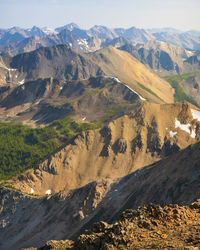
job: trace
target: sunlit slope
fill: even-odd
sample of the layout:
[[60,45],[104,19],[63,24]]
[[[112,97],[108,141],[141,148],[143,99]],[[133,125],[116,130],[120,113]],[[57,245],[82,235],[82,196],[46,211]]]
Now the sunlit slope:
[[134,58],[128,53],[124,51],[121,51],[113,47],[109,46],[92,54],[93,59],[102,69],[107,75],[118,77],[122,81],[124,82],[132,88],[140,93],[143,97],[153,101],[161,103],[164,102],[169,103],[173,103],[174,100],[173,95],[174,91],[173,90],[169,83],[164,80],[160,78],[152,72],[144,65]]
[[55,193],[65,190],[69,190],[81,187],[93,181],[104,179],[113,179],[122,177],[136,170],[158,161],[190,145],[199,141],[200,137],[200,112],[193,106],[187,103],[167,104],[163,105],[145,102],[143,102],[136,107],[136,106],[127,114],[109,122],[105,127],[97,129],[85,131],[79,135],[72,141],[58,152],[51,156],[42,163],[22,175],[11,180],[12,185],[26,193],[30,193],[32,187],[34,194],[43,195],[49,190]]

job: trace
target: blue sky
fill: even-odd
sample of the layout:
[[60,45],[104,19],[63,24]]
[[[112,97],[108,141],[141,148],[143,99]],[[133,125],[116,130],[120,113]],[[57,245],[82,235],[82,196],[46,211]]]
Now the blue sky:
[[53,28],[64,25],[71,22],[76,22],[81,28],[88,28],[96,24],[99,25],[105,25],[111,28],[114,27],[128,27],[135,26],[141,28],[148,28],[171,27],[183,30],[195,29],[200,31],[200,20],[199,16],[200,10],[200,0],[168,0],[166,1],[158,0],[81,0],[0,0],[0,28],[8,28],[13,26],[28,27],[35,25],[41,27],[47,26]]

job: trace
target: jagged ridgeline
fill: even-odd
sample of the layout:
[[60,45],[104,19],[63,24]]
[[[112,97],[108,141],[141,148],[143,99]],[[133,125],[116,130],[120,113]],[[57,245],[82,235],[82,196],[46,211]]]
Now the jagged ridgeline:
[[[52,193],[56,193],[62,190],[69,190],[83,186],[99,179],[112,179],[120,178],[138,169],[141,169],[150,164],[168,157],[194,143],[199,141],[200,135],[200,129],[199,125],[200,117],[200,113],[195,106],[190,105],[186,103],[178,104],[156,104],[140,101],[133,106],[128,108],[119,115],[119,110],[116,110],[118,115],[108,120],[106,115],[107,124],[97,129],[84,131],[61,149],[40,164],[34,168],[11,180],[10,184],[26,193],[31,193],[34,189],[34,194],[43,195],[50,189]],[[71,179],[65,177],[70,175]]]
[[[7,121],[1,124],[0,129],[1,179],[7,179],[28,169],[36,166],[68,143],[73,138],[83,131],[101,127],[117,115],[121,115],[133,106],[142,101],[138,94],[116,79],[111,77],[92,77],[87,80],[68,81],[60,80],[56,80],[52,78],[27,82],[19,86],[1,87],[1,108],[5,111],[2,115],[2,121]],[[42,126],[42,128],[33,128],[20,124],[8,121],[14,121],[16,122],[23,121],[33,126]],[[8,115],[10,109],[10,116]]]
[[[33,129],[20,125],[16,125],[7,123],[2,125],[2,136],[10,131],[9,141],[8,145],[13,145],[12,148],[3,148],[6,139],[2,137],[2,178],[8,178],[22,172],[27,169],[32,168],[40,163],[58,150],[74,136],[86,129],[101,127],[105,122],[109,122],[113,117],[122,115],[140,103],[145,101],[145,99],[158,103],[173,102],[174,97],[173,88],[175,89],[175,101],[181,101],[186,100],[198,106],[196,102],[185,94],[178,99],[176,97],[180,92],[181,84],[172,82],[176,78],[170,77],[166,78],[171,84],[155,75],[136,59],[126,52],[110,47],[98,51],[87,55],[78,53],[74,51],[66,45],[61,45],[50,48],[41,48],[35,51],[29,53],[25,53],[12,58],[10,64],[13,68],[5,68],[9,61],[4,61],[4,70],[8,71],[14,79],[22,79],[18,83],[1,87],[0,92],[0,97],[2,112],[0,116],[2,121],[7,121],[24,122],[33,126],[44,125],[48,127]],[[65,134],[66,138],[60,138],[60,132],[58,128],[53,125],[57,119],[64,119],[67,133]],[[73,116],[74,122],[78,124],[83,129],[78,130],[71,128],[67,120],[66,116]],[[196,73],[177,77],[177,79],[186,80],[196,75]],[[47,77],[51,75],[55,77],[35,79],[38,77]],[[119,138],[119,144],[124,140]],[[85,125],[85,121],[92,124]],[[36,64],[31,64],[32,60]],[[16,145],[18,140],[19,147]],[[82,126],[80,122],[84,122]],[[21,154],[17,152],[21,150]]]
[[[200,148],[200,144],[197,143],[160,161],[128,175],[116,180],[98,180],[68,192],[65,190],[49,197],[37,197],[24,194],[15,190],[0,188],[0,196],[2,200],[0,217],[1,225],[0,232],[3,240],[0,243],[2,249],[17,249],[31,247],[39,248],[45,245],[45,242],[53,239],[62,241],[47,242],[46,247],[56,249],[72,247],[78,247],[76,249],[83,249],[90,246],[93,249],[98,249],[101,244],[109,245],[118,249],[120,244],[125,249],[136,247],[140,249],[153,248],[159,246],[160,250],[165,247],[169,248],[199,246],[199,217],[200,206],[199,202],[193,203],[199,196],[199,183],[198,179],[200,174],[199,161],[200,157],[199,152]],[[184,204],[185,206],[171,205],[165,206],[172,203]],[[153,202],[162,205],[145,205]],[[74,239],[74,242],[65,239]],[[125,209],[137,209],[135,210],[127,210]]]
[[[192,31],[189,33],[149,31],[135,28],[125,29],[112,29],[102,26],[95,26],[87,31],[72,23],[52,31],[35,27],[29,30],[17,28],[6,30],[0,30],[0,208],[0,249],[18,249],[31,246],[42,249],[111,249],[184,248],[192,245],[200,247],[199,234],[199,201],[193,203],[200,195],[199,190],[200,108],[200,63],[199,52],[200,40]],[[169,205],[170,203],[184,205],[190,206]],[[152,206],[151,202],[161,204]]]

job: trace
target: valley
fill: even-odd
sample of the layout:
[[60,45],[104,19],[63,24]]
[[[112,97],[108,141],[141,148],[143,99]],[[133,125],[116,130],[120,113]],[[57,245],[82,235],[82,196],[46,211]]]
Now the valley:
[[53,29],[33,27],[29,29],[15,27],[8,29],[0,29],[0,249],[155,249],[196,249],[200,247],[199,234],[200,189],[199,185],[200,169],[199,163],[200,137],[200,100],[199,96],[200,78],[200,37],[198,32],[181,32],[169,29],[113,28],[97,25],[86,30],[73,23]]

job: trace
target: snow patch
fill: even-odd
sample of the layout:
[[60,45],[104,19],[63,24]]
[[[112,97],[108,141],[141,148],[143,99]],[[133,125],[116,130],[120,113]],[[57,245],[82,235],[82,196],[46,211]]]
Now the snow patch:
[[84,47],[88,48],[88,43],[86,39],[77,39],[77,43],[81,46],[86,46]]
[[30,193],[33,194],[34,193],[34,189],[32,187]]
[[138,95],[139,98],[143,101],[147,100],[141,96],[135,91],[127,85],[123,84],[133,92]]
[[24,80],[17,82],[21,85],[23,85],[25,81],[25,79],[22,79]]
[[200,111],[199,111],[192,109],[191,110],[191,114],[192,112],[193,119],[198,119],[196,120],[200,121]]
[[181,124],[180,121],[179,122],[176,118],[175,120],[175,128],[179,128],[184,131],[188,133],[188,135],[189,133],[191,137],[194,138],[196,137],[196,127],[195,125],[194,129],[190,130],[191,126],[191,124]]
[[169,132],[170,134],[170,138],[172,138],[178,133],[176,132],[171,131]]
[[127,85],[119,81],[119,79],[115,77],[108,76],[104,76],[104,78],[111,79],[118,83],[120,83],[127,87],[127,88],[137,95],[138,95],[138,96],[141,100],[145,101],[146,99],[141,96],[135,91]]
[[47,27],[43,27],[42,30],[44,33],[48,35],[53,34],[57,34],[58,32],[57,33],[54,29]]
[[46,191],[46,194],[49,195],[51,194],[51,190],[50,189]]
[[175,128],[179,128],[184,131],[190,134],[191,131],[190,130],[191,125],[189,124],[181,124],[179,120],[178,122],[177,118],[175,121]]
[[7,68],[9,72],[10,71],[16,71],[18,69]]
[[118,78],[110,76],[104,76],[104,78],[113,80],[118,83],[121,83]]
[[191,132],[191,137],[194,138],[196,137],[196,125],[193,130]]
[[67,82],[64,82],[62,86],[61,85],[60,89],[61,91],[66,84],[67,86]]
[[2,65],[6,67],[3,67],[10,72],[11,71],[16,71],[18,69],[9,68],[8,69],[5,65]]

